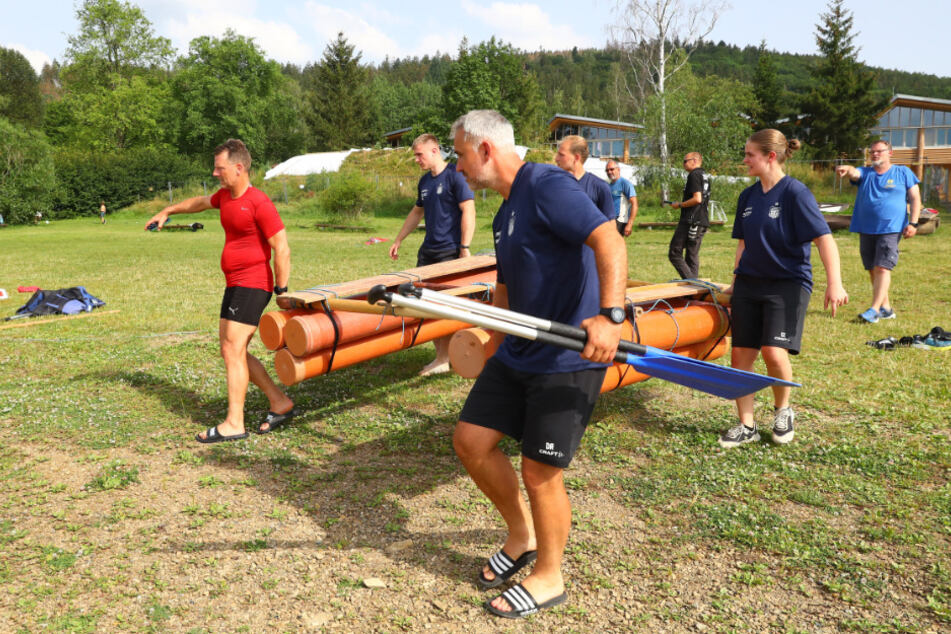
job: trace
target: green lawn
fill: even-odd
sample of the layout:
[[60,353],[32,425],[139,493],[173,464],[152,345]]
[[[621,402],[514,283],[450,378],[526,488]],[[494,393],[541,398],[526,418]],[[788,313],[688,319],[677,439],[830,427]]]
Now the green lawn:
[[[501,525],[451,454],[451,429],[471,382],[452,376],[422,379],[414,374],[432,355],[429,345],[304,382],[289,391],[305,414],[279,433],[208,448],[193,442],[194,433],[220,420],[226,409],[225,383],[217,348],[217,317],[224,280],[217,266],[223,235],[213,213],[175,218],[205,223],[205,231],[152,233],[141,230],[153,204],[111,215],[105,227],[92,218],[0,229],[0,284],[12,297],[0,303],[0,317],[10,315],[28,296],[15,293],[18,284],[56,288],[82,284],[118,312],[0,331],[0,631],[409,631],[428,625],[436,631],[480,631],[504,625],[515,631],[784,631],[937,632],[951,626],[951,353],[909,349],[881,352],[864,345],[868,339],[926,332],[936,324],[951,330],[951,243],[947,230],[903,242],[891,297],[900,318],[870,326],[853,321],[869,302],[869,289],[854,235],[836,234],[851,302],[835,320],[821,310],[825,273],[814,254],[817,282],[800,357],[795,358],[797,439],[782,449],[767,443],[724,452],[716,447],[716,434],[734,421],[733,404],[654,380],[602,397],[575,465],[566,474],[576,513],[566,566],[571,602],[522,626],[485,618],[472,578],[480,562],[501,541]],[[361,219],[371,233],[316,231],[313,219],[284,208],[292,252],[291,289],[412,267],[420,234],[408,240],[397,264],[387,258],[388,243],[364,245],[370,237],[395,237],[403,211]],[[660,282],[675,276],[665,257],[670,232],[639,230],[629,240],[630,277]],[[728,282],[735,246],[726,229],[708,233],[702,254],[702,276]],[[493,201],[479,198],[475,252],[491,248]],[[264,413],[267,401],[252,390],[246,407],[251,421]],[[766,422],[770,400],[760,394],[757,417]],[[383,590],[364,587],[371,576],[385,580]],[[252,351],[270,359],[257,340]]]

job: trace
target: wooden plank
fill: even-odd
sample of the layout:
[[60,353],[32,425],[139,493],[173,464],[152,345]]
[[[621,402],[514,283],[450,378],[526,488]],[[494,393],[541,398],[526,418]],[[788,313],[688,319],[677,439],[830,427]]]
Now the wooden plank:
[[93,316],[117,313],[121,311],[117,310],[84,312],[72,315],[50,318],[51,319],[33,320],[25,321],[21,323],[17,323],[0,326],[0,330],[25,327],[50,323]]
[[329,298],[354,298],[364,295],[374,286],[382,284],[390,289],[408,281],[414,282],[432,280],[456,274],[496,268],[496,260],[495,256],[473,256],[454,260],[336,284],[318,285],[314,287],[285,294],[277,298],[277,305],[285,309],[309,307]]
[[[709,295],[711,290],[708,285],[687,281],[677,281],[668,283],[637,286],[627,288],[625,292],[626,303],[639,304],[666,299],[689,297],[694,297],[698,298]],[[707,283],[721,290],[728,288],[728,285],[711,282]]]

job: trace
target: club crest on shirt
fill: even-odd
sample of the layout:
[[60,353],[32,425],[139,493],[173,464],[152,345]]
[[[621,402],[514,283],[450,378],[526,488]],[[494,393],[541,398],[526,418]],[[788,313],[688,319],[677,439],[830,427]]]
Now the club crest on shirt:
[[436,191],[437,195],[441,195],[443,191],[443,186],[441,182],[439,185],[438,183],[437,189]]
[[420,190],[420,196],[421,200],[425,201],[427,199],[429,191],[428,188],[426,188]]
[[742,213],[742,217],[745,218],[751,215],[753,211],[753,207],[746,207]]
[[891,189],[895,187],[895,184],[893,179],[889,178],[890,179],[887,179],[883,187],[887,189]]
[[511,236],[514,230],[515,222],[515,212],[513,209],[510,213],[508,224],[507,235]]
[[768,214],[769,218],[775,219],[780,216],[780,211],[781,207],[778,202],[772,204],[769,209]]

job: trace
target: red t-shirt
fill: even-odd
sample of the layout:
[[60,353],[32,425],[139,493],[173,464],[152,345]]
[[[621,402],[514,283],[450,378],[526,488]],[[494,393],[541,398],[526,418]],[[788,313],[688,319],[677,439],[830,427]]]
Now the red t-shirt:
[[225,243],[221,257],[221,268],[225,275],[227,287],[239,286],[259,289],[271,292],[274,284],[270,264],[271,250],[268,239],[285,228],[275,207],[266,194],[251,186],[243,195],[233,200],[229,190],[225,188],[219,189],[211,198],[211,206],[220,209],[220,220],[225,232]]

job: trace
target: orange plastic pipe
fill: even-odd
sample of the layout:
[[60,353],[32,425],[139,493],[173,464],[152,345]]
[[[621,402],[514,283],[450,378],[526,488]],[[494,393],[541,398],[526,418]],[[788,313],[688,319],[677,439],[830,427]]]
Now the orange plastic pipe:
[[[601,394],[610,391],[651,378],[637,371],[631,366],[627,364],[615,364],[607,369],[604,381],[601,388]],[[715,337],[710,339],[681,347],[675,348],[673,352],[692,358],[701,358],[705,360],[713,360],[721,357],[726,353],[727,343],[725,337],[716,344],[717,338]]]
[[262,342],[268,350],[276,350],[280,348],[284,345],[284,330],[288,321],[294,317],[304,315],[311,314],[312,311],[305,309],[296,309],[292,310],[280,310],[267,312],[262,315],[259,325],[259,335]]
[[[284,329],[285,344],[292,354],[298,357],[305,357],[318,351],[332,346],[336,335],[333,323],[327,313],[308,311],[289,320]],[[399,317],[341,311],[333,311],[332,314],[339,330],[339,340],[338,345],[374,336],[375,334],[399,328],[405,324],[409,328],[415,328],[419,319],[406,319]]]
[[[631,321],[626,321],[622,328],[622,338],[667,350],[680,348],[704,341],[713,340],[725,334],[729,326],[727,316],[712,304],[702,303],[692,303],[685,308],[679,308],[670,313],[662,311],[654,311],[643,313],[636,318],[639,338],[635,337]],[[485,363],[495,350],[486,350],[490,335],[483,329],[472,328],[454,334],[449,347],[450,363],[456,373],[466,378],[475,378],[480,374]]]
[[[463,322],[451,320],[426,320],[419,328],[419,333],[413,342],[413,335],[416,329],[390,331],[341,345],[337,349],[333,359],[332,369],[335,370],[378,357],[446,336],[469,326]],[[286,385],[293,385],[311,377],[326,373],[331,357],[331,349],[325,349],[305,357],[296,357],[285,347],[278,351],[274,358],[275,366],[279,379]]]

